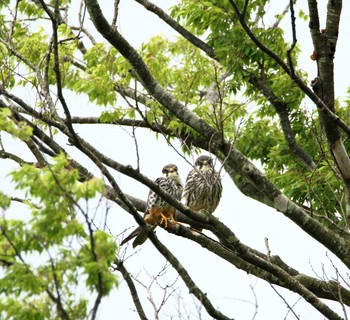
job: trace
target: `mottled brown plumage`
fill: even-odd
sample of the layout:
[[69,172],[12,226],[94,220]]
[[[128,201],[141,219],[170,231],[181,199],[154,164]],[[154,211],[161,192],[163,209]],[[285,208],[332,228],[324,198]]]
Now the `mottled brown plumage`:
[[[157,225],[161,225],[167,228],[173,225],[174,223],[175,208],[170,205],[158,195],[154,191],[150,190],[147,201],[147,208],[144,215],[145,222],[155,228]],[[183,189],[181,179],[179,175],[177,166],[173,164],[169,164],[162,169],[163,177],[158,177],[155,181],[161,189],[178,200],[180,200]],[[121,245],[136,237],[133,243],[133,248],[143,243],[147,240],[147,231],[143,228],[138,227],[128,236],[121,242]]]
[[222,193],[222,189],[221,178],[218,172],[214,170],[212,159],[208,156],[202,154],[195,162],[195,166],[189,173],[186,180],[182,196],[182,202],[193,211],[200,212],[207,214],[212,214],[217,207],[220,201]]

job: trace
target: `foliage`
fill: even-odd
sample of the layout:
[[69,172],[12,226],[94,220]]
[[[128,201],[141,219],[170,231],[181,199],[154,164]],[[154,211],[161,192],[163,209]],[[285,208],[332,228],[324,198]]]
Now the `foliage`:
[[[168,143],[180,142],[183,156],[195,155],[205,150],[217,157],[232,181],[245,194],[279,211],[332,252],[349,268],[350,181],[349,136],[350,97],[342,101],[334,97],[334,59],[340,14],[336,1],[330,1],[326,24],[333,27],[316,31],[318,8],[301,8],[295,18],[296,4],[271,14],[277,2],[270,0],[180,1],[167,13],[140,0],[144,8],[155,13],[178,32],[175,38],[157,34],[137,48],[133,48],[120,30],[116,7],[112,24],[98,9],[98,2],[85,0],[78,10],[70,0],[50,1],[0,1],[0,159],[19,166],[10,175],[20,198],[12,196],[12,191],[0,190],[0,205],[2,216],[0,223],[0,311],[5,319],[95,318],[99,304],[118,284],[118,277],[109,269],[115,264],[118,251],[115,238],[96,227],[94,220],[82,204],[95,203],[100,197],[115,203],[131,213],[138,223],[142,222],[136,211],[145,211],[145,202],[124,194],[114,174],[115,170],[158,191],[139,170],[109,157],[84,138],[77,129],[78,125],[98,125],[98,129],[118,125],[130,132],[140,127],[156,136],[163,135]],[[295,277],[296,272],[276,258],[273,264],[270,256],[247,247],[241,247],[233,232],[210,216],[210,224],[203,227],[214,233],[219,241],[188,233],[179,233],[247,272],[293,291],[303,297],[326,317],[330,314],[320,299],[325,297],[350,305],[349,292],[345,288],[330,289],[331,284],[312,277],[313,287]],[[298,66],[303,49],[296,40],[295,25],[304,25],[308,20],[314,48],[311,60],[317,67],[317,78],[309,86],[310,76]],[[164,248],[156,247],[178,272],[188,287],[213,318],[226,319],[216,312],[199,289],[184,276],[175,259]],[[93,176],[85,162],[87,158],[103,176],[104,181]],[[98,107],[97,116],[89,117],[86,102]],[[78,96],[82,102],[75,106],[70,100],[70,96]],[[112,139],[113,148],[119,149],[123,142]],[[74,292],[88,289],[89,295],[79,296]],[[20,144],[22,150],[13,150],[12,142]],[[133,298],[140,315],[140,308],[134,293]],[[2,140],[11,140],[10,149]],[[140,156],[137,142],[135,138],[138,161]],[[25,148],[30,151],[30,158],[23,152]],[[78,153],[85,161],[73,158]],[[287,30],[285,20],[291,18]],[[126,275],[119,262],[119,271]],[[18,210],[15,201],[21,202]]]
[[[32,165],[25,165],[11,174],[17,189],[23,190],[30,201],[24,204],[31,212],[30,216],[27,221],[18,219],[10,219],[12,209],[6,196],[2,194],[2,218],[0,224],[1,239],[0,248],[2,275],[0,282],[1,299],[0,304],[0,311],[5,319],[50,319],[65,316],[76,319],[85,319],[87,315],[89,296],[82,294],[80,298],[76,294],[77,290],[83,292],[84,286],[90,289],[91,294],[96,293],[106,295],[119,283],[116,275],[110,272],[109,267],[115,258],[117,248],[114,238],[101,230],[92,231],[85,228],[85,220],[89,219],[86,213],[82,211],[81,206],[82,201],[90,201],[103,191],[101,181],[93,179],[80,183],[77,169],[72,169],[70,162],[64,154],[59,154],[47,168],[37,168]],[[66,315],[61,314],[65,309]]]

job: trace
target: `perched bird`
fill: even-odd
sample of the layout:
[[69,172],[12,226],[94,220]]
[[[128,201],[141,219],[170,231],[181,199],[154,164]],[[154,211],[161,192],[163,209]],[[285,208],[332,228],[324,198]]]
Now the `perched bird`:
[[[209,214],[213,213],[217,207],[221,198],[222,192],[222,187],[220,174],[216,171],[215,171],[212,160],[209,156],[203,155],[196,159],[194,168],[189,173],[186,180],[182,196],[182,202],[193,211]],[[196,230],[201,231],[201,229],[195,227]]]
[[[154,191],[150,190],[147,201],[147,208],[144,215],[145,222],[155,228],[158,225],[162,225],[166,228],[171,225],[172,226],[176,223],[174,219],[176,209],[170,205],[158,195]],[[182,195],[183,187],[180,176],[179,177],[177,165],[169,164],[162,169],[163,176],[156,179],[155,181],[161,189],[178,200],[180,200]],[[138,227],[128,236],[121,242],[121,245],[136,237],[133,243],[134,248],[147,240],[147,232],[144,228]]]

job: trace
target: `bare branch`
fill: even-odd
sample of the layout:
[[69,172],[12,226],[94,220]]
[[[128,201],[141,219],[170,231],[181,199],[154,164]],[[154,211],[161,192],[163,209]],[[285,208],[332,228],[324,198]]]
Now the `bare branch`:
[[21,166],[24,164],[33,164],[32,162],[28,162],[24,160],[16,155],[5,151],[4,150],[0,150],[0,158],[5,159],[9,159],[17,163]]
[[[279,25],[279,24],[285,15],[286,15],[290,8],[290,3],[288,3],[288,4],[285,8],[281,13],[281,14],[278,15],[276,20],[274,24],[272,26],[273,29],[277,28]],[[293,0],[293,4],[297,3],[296,2],[296,0]]]
[[47,250],[50,260],[50,264],[53,277],[54,286],[56,293],[56,297],[47,289],[46,291],[50,297],[55,303],[57,308],[57,311],[61,318],[64,319],[69,320],[70,318],[67,312],[63,306],[60,289],[59,288],[59,281],[57,277],[56,268],[55,264],[48,250]]
[[213,49],[207,44],[198,38],[194,36],[194,35],[179,24],[162,10],[162,9],[147,0],[134,0],[136,1],[142,5],[148,10],[154,13],[165,22],[180,34],[186,39],[197,47],[201,49],[208,54],[208,56],[215,59],[215,53]]
[[290,0],[289,6],[290,6],[291,19],[292,33],[292,43],[290,47],[287,51],[287,55],[289,67],[291,71],[291,74],[294,78],[295,74],[294,65],[293,66],[292,55],[291,57],[294,48],[295,48],[297,42],[296,33],[295,17],[294,8],[294,0]]
[[173,255],[169,249],[165,246],[156,238],[154,234],[149,234],[149,237],[153,244],[164,257],[173,267],[177,272],[188,288],[190,293],[194,295],[203,305],[208,313],[210,315],[216,319],[221,320],[232,320],[232,319],[223,314],[213,306],[206,294],[202,292],[192,279],[185,268],[182,265],[178,259]]
[[117,20],[118,16],[119,8],[119,4],[120,0],[114,0],[114,13],[111,25],[113,27],[117,26],[116,25]]
[[121,273],[128,286],[130,292],[137,311],[139,316],[141,320],[147,320],[147,318],[144,311],[141,303],[135,286],[131,277],[129,273],[125,267],[123,261],[116,257],[115,261],[116,269],[117,270]]
[[288,309],[288,312],[291,312],[294,316],[296,319],[300,320],[299,316],[296,314],[293,308],[293,306],[291,306],[281,294],[276,289],[273,285],[270,285],[271,287],[274,291],[282,300],[284,302]]
[[[341,317],[320,300],[316,295],[311,292],[306,288],[299,282],[294,278],[290,276],[287,272],[275,265],[262,258],[253,254],[249,249],[249,248],[242,244],[236,236],[225,226],[220,222],[220,221],[216,221],[213,223],[219,227],[212,230],[219,238],[222,244],[231,249],[237,251],[240,257],[246,261],[265,270],[269,272],[275,276],[279,279],[285,281],[290,289],[296,292],[308,302],[323,315],[330,319],[341,319]],[[220,233],[214,232],[220,228]],[[225,231],[227,233],[224,235]]]

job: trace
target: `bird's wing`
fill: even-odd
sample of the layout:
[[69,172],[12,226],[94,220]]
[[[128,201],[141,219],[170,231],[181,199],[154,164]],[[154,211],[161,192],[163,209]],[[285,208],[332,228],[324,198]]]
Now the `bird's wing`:
[[181,201],[184,205],[188,206],[188,203],[190,195],[193,191],[195,187],[194,178],[197,173],[198,172],[194,169],[192,169],[188,174],[186,179],[182,194]]
[[[122,245],[134,238],[136,237],[136,238],[133,243],[133,247],[135,247],[143,243],[147,240],[147,234],[146,230],[140,227],[138,227],[130,233],[121,243],[120,245]],[[149,208],[153,207],[156,203],[157,202],[159,197],[154,191],[150,190],[148,195],[147,204],[147,209],[145,213],[144,214],[144,219],[146,218],[149,213]],[[154,182],[159,185],[166,179],[162,177],[158,177]]]

